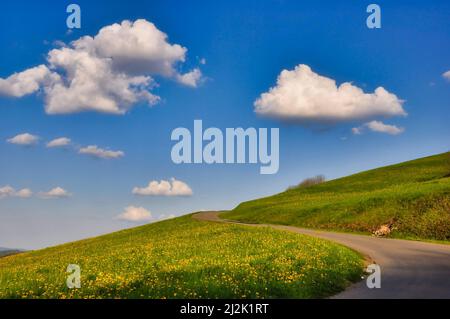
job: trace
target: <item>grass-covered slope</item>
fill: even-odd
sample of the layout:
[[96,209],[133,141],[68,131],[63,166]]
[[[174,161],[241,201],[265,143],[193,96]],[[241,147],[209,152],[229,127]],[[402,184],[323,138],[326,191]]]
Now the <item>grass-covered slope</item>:
[[309,187],[294,188],[273,196],[243,203],[230,212],[224,213],[222,217],[246,222],[283,224],[322,229],[362,232],[373,232],[382,225],[391,224],[393,230],[390,236],[397,237],[442,240],[450,240],[450,152],[367,171]]
[[[327,296],[343,289],[351,281],[358,280],[362,272],[362,260],[359,254],[345,247],[323,240],[283,231],[194,220],[189,216],[178,218],[42,250],[0,258],[0,298],[212,298],[262,298],[279,297],[306,298]],[[81,288],[69,290],[66,286],[66,269],[69,264],[78,264],[81,268]]]

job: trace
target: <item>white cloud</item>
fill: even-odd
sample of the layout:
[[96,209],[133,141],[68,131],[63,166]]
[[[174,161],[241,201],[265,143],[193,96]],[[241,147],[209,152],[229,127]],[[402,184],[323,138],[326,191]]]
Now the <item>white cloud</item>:
[[343,83],[337,87],[335,80],[320,75],[312,71],[308,65],[298,65],[293,71],[283,70],[278,77],[276,86],[271,88],[268,92],[262,94],[254,103],[256,113],[264,116],[303,123],[318,122],[336,122],[363,119],[380,116],[395,116],[408,114],[402,108],[403,101],[395,95],[387,91],[383,87],[379,87],[372,93],[366,93],[360,88],[348,82]]
[[73,43],[76,49],[89,51],[100,57],[108,57],[112,59],[114,64],[114,68],[127,73],[141,74],[143,72],[151,74],[160,74],[168,77],[178,74],[174,67],[176,63],[185,61],[187,49],[177,44],[170,44],[167,40],[167,35],[159,30],[154,24],[142,19],[133,22],[125,20],[120,24],[115,24],[103,27],[95,37],[86,36],[81,38]]
[[8,185],[5,186],[0,188],[0,198],[10,197],[14,197],[27,198],[31,197],[33,193],[32,192],[30,189],[26,188],[16,191],[14,188]]
[[148,221],[152,219],[152,215],[150,211],[142,207],[130,206],[129,206],[125,208],[125,211],[116,217],[118,219],[135,222]]
[[180,74],[177,76],[177,80],[181,83],[187,86],[194,87],[194,88],[198,86],[200,81],[202,77],[202,75],[201,71],[197,68],[185,74]]
[[39,139],[39,137],[28,133],[24,133],[15,136],[7,140],[8,143],[20,145],[32,145],[37,143]]
[[48,148],[61,147],[69,145],[71,142],[70,138],[62,137],[61,138],[57,138],[47,143],[46,146]]
[[375,132],[377,132],[386,133],[392,135],[396,135],[400,134],[404,132],[404,128],[398,127],[394,125],[389,125],[384,123],[380,121],[372,121],[366,124],[369,129]]
[[174,179],[176,178],[171,178],[170,181],[163,180],[159,181],[151,181],[147,186],[142,188],[136,187],[133,188],[132,193],[137,195],[148,196],[191,196],[193,193],[191,188],[184,182]]
[[50,71],[47,66],[41,65],[36,67],[28,69],[24,71],[19,73],[15,73],[5,79],[0,78],[0,95],[3,95],[15,97],[21,97],[25,95],[33,93],[39,90],[42,85],[50,85],[55,82],[59,80],[59,75]]
[[44,65],[29,69],[20,73],[16,73],[5,79],[0,79],[0,94],[20,97],[24,95],[34,93],[42,86],[45,96],[45,109],[48,114],[62,114],[86,111],[93,111],[117,114],[125,114],[135,103],[142,102],[152,106],[161,99],[150,91],[157,85],[152,77],[157,75],[173,79],[187,86],[196,87],[201,79],[201,71],[197,68],[185,74],[178,72],[176,67],[185,62],[187,49],[177,44],[168,43],[167,35],[159,30],[153,23],[141,19],[133,22],[126,20],[119,24],[115,24],[103,27],[96,36],[85,36],[67,45],[51,50],[47,56],[48,66]]
[[15,189],[8,185],[7,186],[1,187],[0,190],[0,198],[9,197],[14,195],[15,193]]
[[160,99],[148,91],[153,85],[153,79],[149,76],[132,76],[125,73],[114,71],[111,58],[99,57],[88,52],[70,48],[63,48],[50,51],[48,59],[53,69],[63,69],[66,73],[66,81],[61,81],[45,88],[46,96],[46,113],[54,114],[74,113],[84,111],[94,111],[106,113],[123,114],[135,103],[143,101],[150,105],[154,104]]
[[60,187],[56,187],[47,192],[41,192],[40,195],[41,197],[46,199],[59,198],[63,198],[71,196],[71,194],[64,189]]
[[442,75],[445,79],[450,81],[450,70],[447,71],[442,74]]
[[32,196],[33,194],[31,190],[27,188],[23,188],[25,189],[22,189],[16,192],[15,195],[17,197],[24,198],[28,198]]
[[356,127],[352,128],[352,133],[355,135],[361,135],[362,133],[362,131],[363,127]]
[[89,145],[89,146],[81,148],[79,151],[80,154],[85,154],[100,158],[109,159],[113,159],[122,157],[125,155],[124,152],[120,151],[113,151],[100,148],[98,146],[94,145]]
[[404,132],[404,128],[395,126],[395,125],[384,124],[383,122],[379,121],[372,121],[367,123],[366,123],[359,127],[352,128],[352,133],[358,135],[362,134],[362,133],[366,127],[367,128],[374,132],[385,133],[391,135],[396,135],[400,134]]

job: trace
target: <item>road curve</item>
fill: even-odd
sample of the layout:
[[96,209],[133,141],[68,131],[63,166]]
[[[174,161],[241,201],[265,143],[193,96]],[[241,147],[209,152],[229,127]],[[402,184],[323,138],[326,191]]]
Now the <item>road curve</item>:
[[355,299],[361,298],[368,299],[384,298],[389,299],[420,298],[450,298],[450,245],[404,240],[379,238],[362,235],[311,230],[291,226],[258,224],[246,224],[230,220],[219,219],[219,212],[204,212],[193,215],[194,219],[216,222],[221,222],[239,224],[256,227],[271,227],[277,229],[285,230],[330,240],[342,244],[359,252],[381,267],[381,288],[368,289],[365,279],[351,286],[346,290],[333,297],[340,299],[344,298]]

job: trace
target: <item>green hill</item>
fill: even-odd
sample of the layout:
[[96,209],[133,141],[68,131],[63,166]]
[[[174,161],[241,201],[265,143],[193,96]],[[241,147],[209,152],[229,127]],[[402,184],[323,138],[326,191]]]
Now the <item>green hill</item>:
[[383,225],[388,225],[392,228],[391,237],[442,240],[450,240],[450,152],[441,154],[367,171],[308,187],[297,187],[273,196],[242,203],[233,210],[220,215],[225,218],[254,223],[266,223],[292,225],[311,228],[368,233],[372,233]]
[[[345,247],[323,240],[285,231],[195,220],[189,215],[178,218],[147,225],[110,234],[41,250],[0,258],[0,298],[244,298],[313,298],[327,296],[342,290],[351,282],[359,280],[363,269],[362,257],[357,253]],[[66,285],[68,264],[78,264],[81,269],[81,289],[68,289]]]

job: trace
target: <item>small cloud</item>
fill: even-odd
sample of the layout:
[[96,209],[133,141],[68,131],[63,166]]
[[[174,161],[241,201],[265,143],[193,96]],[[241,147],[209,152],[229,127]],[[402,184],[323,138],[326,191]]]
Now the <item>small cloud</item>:
[[62,137],[61,138],[57,138],[47,143],[46,146],[48,148],[61,147],[69,145],[71,142],[70,138]]
[[207,63],[205,58],[201,58],[199,62],[201,65],[205,65]]
[[0,198],[8,197],[13,196],[14,192],[15,194],[15,189],[8,185],[5,186],[0,188]]
[[26,188],[16,191],[14,188],[8,185],[5,186],[0,188],[0,198],[11,197],[27,198],[31,197],[33,193],[32,192],[30,189]]
[[447,71],[442,74],[442,75],[446,80],[450,81],[450,70]]
[[24,133],[15,136],[7,140],[8,143],[19,145],[33,145],[37,143],[39,139],[39,137],[28,133]]
[[67,47],[66,43],[60,40],[55,40],[54,42],[53,40],[53,45],[57,47]]
[[359,127],[352,128],[352,133],[356,135],[358,135],[362,134],[363,130],[366,128],[374,132],[385,133],[391,135],[396,135],[400,134],[404,132],[404,128],[395,126],[395,125],[384,124],[383,122],[379,121],[373,121],[366,123]]
[[200,70],[200,69],[197,68],[187,73],[177,75],[177,81],[187,86],[189,86],[195,88],[198,86],[202,78],[202,74]]
[[16,192],[15,195],[17,197],[24,198],[28,198],[32,196],[33,194],[31,190],[27,188],[23,188],[25,189],[22,189]]
[[362,134],[362,127],[354,127],[353,129],[352,127],[352,132],[354,135],[358,135]]
[[72,195],[69,193],[64,189],[60,187],[56,187],[47,192],[42,192],[41,191],[40,196],[45,199],[62,198],[70,197]]
[[190,196],[193,194],[192,190],[189,185],[184,182],[174,179],[176,178],[171,178],[170,181],[163,180],[159,181],[152,181],[145,187],[141,188],[137,187],[133,188],[132,193],[136,195],[149,196]]
[[122,157],[125,155],[124,152],[120,151],[116,151],[108,150],[100,148],[96,145],[89,145],[89,146],[81,148],[79,151],[80,154],[84,154],[89,155],[100,158],[107,159],[113,159]]
[[129,206],[124,209],[126,210],[116,217],[117,219],[129,221],[136,222],[148,221],[152,219],[152,215],[150,211],[142,207],[130,206]]

